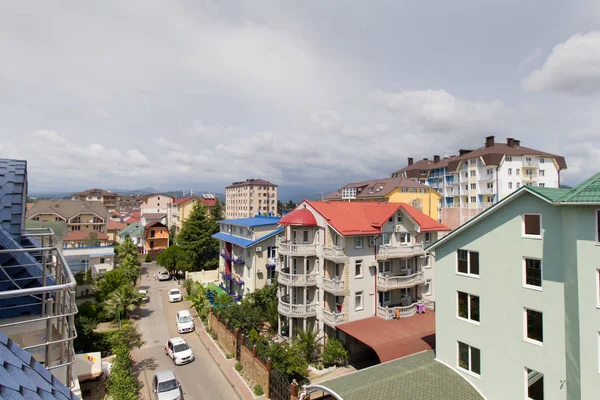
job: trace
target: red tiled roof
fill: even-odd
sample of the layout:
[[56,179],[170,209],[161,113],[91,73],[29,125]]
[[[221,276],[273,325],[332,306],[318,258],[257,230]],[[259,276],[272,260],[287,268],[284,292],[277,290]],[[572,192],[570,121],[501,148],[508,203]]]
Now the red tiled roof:
[[421,232],[447,231],[451,231],[452,229],[445,225],[437,221],[420,211],[405,203],[400,203],[402,209],[406,211],[420,227]]
[[396,320],[387,320],[377,317],[372,317],[339,325],[335,327],[373,349],[382,363],[388,361],[435,348],[435,313],[428,310],[423,314]]
[[191,200],[195,199],[198,200],[207,206],[211,206],[215,205],[217,200],[215,199],[207,199],[200,197],[184,197],[174,201],[174,204],[178,206],[179,205]]
[[115,221],[110,220],[107,224],[107,230],[119,230],[123,229],[128,225],[125,223],[123,223]]
[[[87,239],[89,237],[90,233],[89,231],[70,231],[63,239],[63,241],[79,241]],[[101,232],[97,232],[96,231],[98,240],[108,240],[109,238],[107,234]]]
[[316,226],[317,222],[312,212],[305,208],[301,208],[292,211],[283,216],[279,221],[279,224],[287,225],[300,226]]

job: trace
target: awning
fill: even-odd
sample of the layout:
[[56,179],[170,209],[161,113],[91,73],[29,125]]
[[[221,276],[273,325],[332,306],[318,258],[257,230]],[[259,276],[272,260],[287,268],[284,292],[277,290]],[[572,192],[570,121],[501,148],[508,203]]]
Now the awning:
[[396,320],[387,320],[377,317],[373,317],[338,325],[336,328],[373,349],[382,363],[388,361],[435,348],[435,312],[427,311],[426,313]]

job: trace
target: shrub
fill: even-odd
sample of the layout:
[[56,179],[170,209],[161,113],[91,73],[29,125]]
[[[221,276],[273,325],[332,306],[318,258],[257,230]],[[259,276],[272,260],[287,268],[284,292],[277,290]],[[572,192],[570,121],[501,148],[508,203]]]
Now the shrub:
[[233,358],[233,354],[227,353],[226,356],[227,359],[231,359]]
[[77,315],[91,319],[98,319],[98,306],[90,301],[86,301],[84,302],[78,306],[78,313]]
[[239,362],[236,362],[235,366],[235,370],[239,372],[243,369],[243,365]]
[[150,255],[151,254],[147,254],[145,258],[145,262],[148,263],[152,261],[152,259]]
[[262,396],[264,394],[262,386],[260,384],[256,384],[253,390],[255,395],[258,396]]
[[110,395],[113,399],[134,400],[139,398],[140,383],[136,379],[135,375],[131,373],[132,361],[129,352],[129,348],[123,345],[119,345],[113,349],[116,356],[114,361],[108,381],[108,390]]
[[330,338],[327,342],[322,356],[323,364],[327,367],[335,365],[340,365],[338,366],[346,365],[348,361],[348,351],[345,349],[340,341],[334,338]]

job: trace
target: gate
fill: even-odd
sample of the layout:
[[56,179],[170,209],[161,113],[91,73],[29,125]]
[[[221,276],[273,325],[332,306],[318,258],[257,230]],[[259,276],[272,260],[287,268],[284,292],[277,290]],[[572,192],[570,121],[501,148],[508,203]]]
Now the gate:
[[270,375],[269,391],[270,399],[273,400],[288,400],[291,398],[291,394],[290,383],[284,373],[279,370],[275,368],[272,368]]

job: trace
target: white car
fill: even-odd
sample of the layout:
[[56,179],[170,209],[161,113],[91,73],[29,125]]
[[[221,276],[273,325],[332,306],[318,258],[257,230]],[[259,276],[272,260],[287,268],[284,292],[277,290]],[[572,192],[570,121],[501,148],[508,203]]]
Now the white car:
[[183,300],[183,298],[180,290],[178,289],[170,289],[168,293],[169,298],[169,302],[178,302]]
[[172,359],[175,365],[182,365],[193,361],[194,357],[193,353],[191,349],[184,339],[180,337],[176,337],[169,339],[165,345],[165,351],[168,356]]
[[158,280],[161,281],[170,280],[171,278],[171,277],[168,271],[164,270],[162,270],[158,272]]
[[138,290],[138,291],[141,296],[141,298],[143,302],[149,302],[149,300],[150,300],[148,295],[148,291],[143,289]]
[[176,319],[178,333],[182,333],[191,332],[195,330],[194,322],[190,313],[188,310],[184,310],[177,312]]
[[180,384],[177,380],[173,371],[169,370],[160,371],[155,374],[152,383],[154,396],[153,397],[154,400],[183,400],[183,392]]

